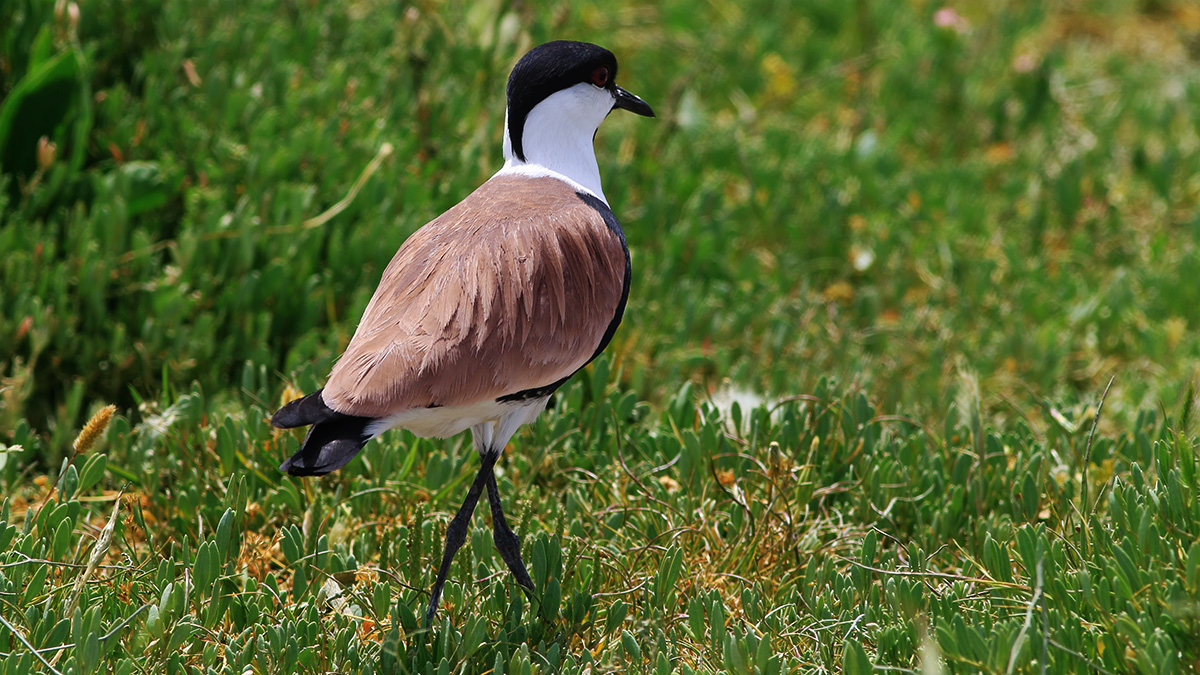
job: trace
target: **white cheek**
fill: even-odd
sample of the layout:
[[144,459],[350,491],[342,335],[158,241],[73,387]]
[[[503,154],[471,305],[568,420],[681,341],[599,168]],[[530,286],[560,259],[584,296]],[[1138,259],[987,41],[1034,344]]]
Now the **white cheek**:
[[575,120],[581,128],[597,128],[611,110],[615,101],[612,95],[606,90],[583,82],[549,97],[536,107],[543,108],[548,115],[559,115]]

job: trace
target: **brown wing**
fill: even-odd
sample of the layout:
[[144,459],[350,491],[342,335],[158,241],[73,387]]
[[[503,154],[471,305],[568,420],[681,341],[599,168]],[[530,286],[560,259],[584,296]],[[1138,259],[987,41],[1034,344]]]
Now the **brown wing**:
[[470,404],[550,384],[572,374],[592,357],[623,298],[627,255],[624,243],[599,212],[583,201],[568,184],[555,179],[506,176],[491,179],[467,198],[408,238],[390,263],[345,353],[334,367],[322,396],[328,405],[341,413],[382,418],[409,408]]

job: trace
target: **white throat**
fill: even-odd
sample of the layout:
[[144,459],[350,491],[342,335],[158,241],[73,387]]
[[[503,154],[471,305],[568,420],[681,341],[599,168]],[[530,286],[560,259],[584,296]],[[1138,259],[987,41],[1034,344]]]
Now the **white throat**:
[[505,165],[496,175],[515,174],[534,176],[549,176],[561,179],[607,203],[602,187],[593,142],[596,131],[614,105],[613,95],[606,90],[584,83],[580,83],[551,95],[536,105],[526,117],[522,138],[523,161],[515,156],[509,132],[508,115],[506,110],[503,146]]

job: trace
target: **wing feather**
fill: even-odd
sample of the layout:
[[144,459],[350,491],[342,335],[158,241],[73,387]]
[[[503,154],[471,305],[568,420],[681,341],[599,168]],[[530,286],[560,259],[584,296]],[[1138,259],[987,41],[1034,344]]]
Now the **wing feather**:
[[570,375],[591,359],[624,300],[628,259],[622,236],[609,227],[603,216],[564,183],[555,179],[508,176],[490,180],[455,207],[417,231],[402,246],[389,265],[345,353],[334,367],[322,397],[333,410],[352,415],[384,417],[410,408],[469,404],[551,384]]

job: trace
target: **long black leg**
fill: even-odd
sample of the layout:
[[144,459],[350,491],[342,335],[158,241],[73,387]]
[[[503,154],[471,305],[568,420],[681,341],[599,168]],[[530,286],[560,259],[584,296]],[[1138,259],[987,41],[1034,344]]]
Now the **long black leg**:
[[518,583],[530,590],[534,591],[534,586],[521,557],[519,537],[511,530],[503,512],[494,472],[488,476],[486,485],[492,514],[494,543],[502,558]]
[[447,527],[444,555],[431,591],[431,596],[426,616],[426,624],[429,628],[437,610],[452,560],[465,541],[471,517],[486,483],[494,483],[493,467],[500,454],[490,454],[481,456],[481,466],[460,509]]

